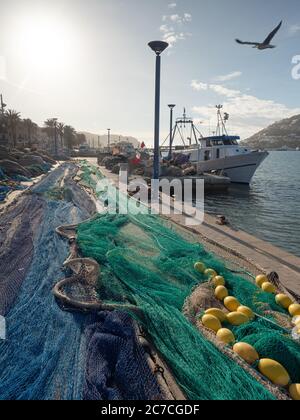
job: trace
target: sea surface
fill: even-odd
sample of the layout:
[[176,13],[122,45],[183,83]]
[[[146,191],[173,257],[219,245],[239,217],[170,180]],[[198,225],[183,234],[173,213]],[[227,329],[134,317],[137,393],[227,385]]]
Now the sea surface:
[[239,185],[233,185],[228,193],[208,195],[205,200],[205,209],[207,213],[225,215],[232,225],[284,249],[291,253],[300,257],[300,152],[294,151],[292,152],[272,152],[257,171],[250,187]]

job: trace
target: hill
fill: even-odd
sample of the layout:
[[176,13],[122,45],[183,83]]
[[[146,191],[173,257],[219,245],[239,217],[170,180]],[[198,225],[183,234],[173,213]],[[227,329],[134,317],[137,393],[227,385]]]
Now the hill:
[[253,148],[266,149],[274,149],[281,148],[286,146],[294,149],[300,146],[300,115],[297,115],[290,118],[282,120],[273,124],[244,141],[243,143]]
[[[108,139],[107,135],[99,135],[87,132],[79,132],[85,135],[87,140],[88,144],[92,147],[98,148],[98,140],[99,142],[100,148],[108,146],[107,145]],[[116,143],[120,141],[126,141],[133,144],[135,148],[136,146],[137,148],[140,144],[140,143],[136,138],[111,134],[110,139],[111,144]]]

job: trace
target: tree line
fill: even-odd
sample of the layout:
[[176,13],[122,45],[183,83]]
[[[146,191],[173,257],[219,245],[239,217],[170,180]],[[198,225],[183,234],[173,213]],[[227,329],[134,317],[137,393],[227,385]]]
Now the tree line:
[[[2,103],[2,108],[0,111],[0,139],[2,139],[2,144],[10,148],[14,148],[18,147],[20,138],[20,133],[22,133],[21,138],[22,143],[28,147],[38,144],[42,146],[46,146],[41,144],[42,139],[39,135],[39,126],[29,118],[22,119],[21,114],[15,110],[10,109],[4,110],[5,104]],[[77,146],[86,142],[86,138],[84,134],[79,133],[70,125],[65,124],[56,118],[49,118],[44,122],[44,126],[40,129],[48,136],[48,145],[50,145],[52,149],[56,147],[60,150],[66,149],[70,150]]]

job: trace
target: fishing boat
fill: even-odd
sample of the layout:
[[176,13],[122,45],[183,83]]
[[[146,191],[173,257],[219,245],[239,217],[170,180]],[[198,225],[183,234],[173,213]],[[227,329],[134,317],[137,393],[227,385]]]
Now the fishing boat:
[[[207,137],[202,136],[202,135],[195,125],[192,119],[187,117],[185,109],[183,116],[177,120],[174,128],[172,131],[172,136],[169,149],[169,157],[174,159],[180,154],[186,156],[188,161],[196,166],[199,174],[205,172],[213,172],[230,177],[232,183],[250,184],[251,181],[257,169],[268,156],[269,152],[257,150],[255,151],[239,144],[240,136],[229,136],[225,125],[230,116],[226,113],[222,114],[222,105],[217,105],[217,115],[218,121],[215,135]],[[183,146],[173,146],[175,137],[179,135],[183,143]],[[183,129],[190,128],[190,137],[185,140],[183,133]]]

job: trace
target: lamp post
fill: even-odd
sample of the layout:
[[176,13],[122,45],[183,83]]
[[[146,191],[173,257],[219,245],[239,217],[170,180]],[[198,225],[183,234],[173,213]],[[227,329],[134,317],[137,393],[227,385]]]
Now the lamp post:
[[159,143],[160,131],[160,90],[161,68],[161,56],[162,52],[168,48],[169,44],[165,42],[161,41],[153,41],[148,44],[151,49],[155,52],[156,56],[156,65],[155,88],[155,116],[154,139],[154,165],[153,176],[154,180],[159,180],[160,170],[160,160],[159,151],[160,147]]
[[108,150],[110,153],[110,135],[111,129],[108,129]]
[[173,136],[173,111],[176,105],[172,104],[169,104],[168,106],[170,109],[170,141],[169,156],[169,160],[171,159],[172,155]]
[[54,141],[55,153],[55,157],[58,157],[58,152],[57,135],[57,121],[58,121],[56,117],[54,120]]

